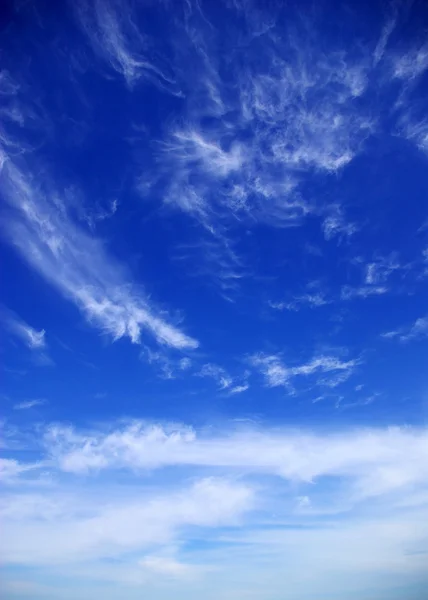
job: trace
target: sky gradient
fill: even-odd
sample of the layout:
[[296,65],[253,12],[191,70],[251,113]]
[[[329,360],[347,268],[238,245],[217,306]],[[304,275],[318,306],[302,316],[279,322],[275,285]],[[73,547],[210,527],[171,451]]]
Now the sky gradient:
[[381,2],[214,0],[29,0],[3,3],[0,12],[0,196],[2,419],[0,508],[2,585],[5,600],[141,599],[214,600],[425,600],[428,587],[428,107],[428,9],[422,0]]

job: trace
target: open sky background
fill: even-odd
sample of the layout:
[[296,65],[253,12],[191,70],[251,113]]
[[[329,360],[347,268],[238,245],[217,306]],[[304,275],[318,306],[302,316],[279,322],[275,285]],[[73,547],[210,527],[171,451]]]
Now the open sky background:
[[6,600],[170,599],[185,600],[427,600],[428,578],[428,9],[424,1],[88,0],[19,0],[0,3],[0,105],[1,399],[3,416],[1,522],[2,597]]

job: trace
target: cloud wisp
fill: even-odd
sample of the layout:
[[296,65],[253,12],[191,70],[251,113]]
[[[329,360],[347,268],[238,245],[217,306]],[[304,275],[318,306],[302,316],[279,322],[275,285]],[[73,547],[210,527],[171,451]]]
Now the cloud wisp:
[[420,317],[411,325],[407,327],[402,328],[383,333],[382,336],[385,339],[393,339],[395,338],[402,342],[407,342],[427,337],[428,335],[428,317]]
[[127,337],[134,343],[139,343],[143,331],[149,332],[159,344],[178,349],[189,349],[197,347],[198,342],[185,334],[177,327],[169,323],[160,312],[150,305],[148,299],[135,284],[130,283],[130,275],[106,251],[101,241],[74,223],[67,211],[66,203],[46,181],[41,186],[28,168],[25,173],[6,154],[1,174],[4,196],[10,207],[5,235],[34,269],[80,309],[89,322],[116,339]]
[[[256,368],[264,378],[267,387],[274,387],[285,386],[292,390],[293,381],[296,377],[303,376],[309,376],[330,373],[339,373],[340,378],[339,383],[349,378],[356,368],[360,363],[360,359],[352,359],[347,361],[343,361],[336,357],[328,355],[323,355],[317,356],[307,363],[295,366],[289,366],[285,364],[281,355],[277,354],[271,354],[259,353],[250,357],[250,364]],[[327,386],[329,380],[324,382]],[[318,383],[323,384],[322,379]]]
[[33,400],[23,401],[15,404],[13,408],[15,409],[13,410],[26,410],[39,406],[46,404],[46,400],[42,399],[35,399]]
[[11,310],[1,309],[0,317],[8,331],[22,342],[28,349],[37,351],[46,349],[47,345],[45,337],[46,333],[44,329],[38,330],[33,327],[21,319],[14,313]]
[[291,301],[287,302],[268,302],[272,309],[273,308],[281,311],[286,310],[296,312],[300,310],[305,307],[313,308],[317,308],[328,304],[332,301],[327,298],[324,294],[320,292],[314,293],[306,293],[299,296],[295,296]]
[[148,82],[169,93],[176,95],[182,95],[165,61],[162,65],[148,56],[153,54],[153,45],[148,34],[142,31],[136,22],[137,17],[135,4],[124,0],[92,0],[88,2],[80,0],[72,3],[77,21],[94,52],[113,71],[122,76],[129,87],[133,87],[140,81]]
[[[324,56],[302,39],[286,35],[282,46],[273,34],[266,33],[262,48],[245,46],[245,67],[233,74],[239,82],[233,87],[228,79],[219,82],[208,65],[215,62],[214,46],[200,38],[196,41],[195,63],[201,70],[200,80],[203,87],[193,93],[206,98],[205,112],[201,112],[201,103],[195,108],[190,99],[187,123],[170,129],[161,146],[167,189],[165,201],[192,215],[207,228],[212,230],[221,227],[221,219],[254,219],[275,226],[297,225],[307,214],[317,212],[317,207],[304,200],[298,188],[308,173],[335,173],[350,162],[374,126],[367,115],[361,113],[357,99],[364,94],[365,86],[364,68],[360,65],[347,63],[346,57],[339,53]],[[328,238],[341,233],[351,234],[355,229],[340,215],[328,217],[325,223],[325,231]],[[215,121],[210,129],[202,127],[202,121],[209,117]],[[219,102],[213,106],[208,97],[212,98],[213,90]],[[260,52],[258,63],[252,60],[252,52]]]
[[194,374],[199,377],[208,378],[214,380],[217,385],[219,390],[225,391],[230,394],[235,395],[244,392],[249,389],[249,385],[247,381],[249,373],[245,373],[239,378],[232,377],[223,367],[213,363],[207,363],[202,366],[202,368]]

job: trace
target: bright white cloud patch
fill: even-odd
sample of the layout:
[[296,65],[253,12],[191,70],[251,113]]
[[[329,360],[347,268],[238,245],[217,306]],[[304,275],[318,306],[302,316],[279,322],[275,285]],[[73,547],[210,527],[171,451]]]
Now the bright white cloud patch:
[[[39,566],[61,572],[66,568],[89,580],[118,582],[132,593],[134,587],[149,582],[154,575],[193,585],[208,585],[212,574],[221,572],[225,586],[230,577],[244,577],[244,563],[253,565],[262,581],[266,574],[260,563],[266,551],[270,557],[270,577],[278,572],[281,554],[292,566],[297,578],[310,566],[314,569],[314,581],[322,582],[322,571],[367,577],[390,568],[390,560],[403,575],[415,576],[423,574],[423,561],[409,556],[426,548],[426,530],[423,519],[415,528],[417,515],[426,515],[428,496],[428,434],[424,428],[374,428],[335,433],[266,429],[225,430],[210,434],[184,427],[138,423],[87,432],[58,426],[47,427],[39,464],[21,464],[14,461],[3,461],[10,484],[0,504],[5,545],[3,560],[8,564]],[[322,570],[317,567],[321,545],[327,543],[335,563],[322,559]],[[378,532],[368,558],[365,544],[355,543],[370,532]],[[238,544],[233,569],[224,559],[224,550],[230,551]],[[51,476],[48,488],[34,474],[34,468]],[[161,472],[173,469],[174,476],[167,486]],[[201,539],[211,542],[205,549],[196,549]],[[215,549],[221,541],[222,553]]]

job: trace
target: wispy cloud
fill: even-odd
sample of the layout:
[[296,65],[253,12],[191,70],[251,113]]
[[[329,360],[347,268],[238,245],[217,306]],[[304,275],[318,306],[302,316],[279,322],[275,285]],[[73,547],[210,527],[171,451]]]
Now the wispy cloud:
[[[265,379],[267,387],[289,386],[293,378],[300,376],[310,376],[316,374],[334,372],[342,372],[339,379],[335,385],[330,385],[330,387],[334,387],[349,377],[359,363],[358,359],[343,361],[336,357],[327,355],[322,355],[315,357],[307,363],[295,366],[289,366],[285,365],[281,356],[277,354],[271,355],[262,353],[251,356],[250,360],[251,364],[258,369]],[[324,385],[328,385],[327,380],[321,380],[318,382]]]
[[[382,29],[381,34],[375,48],[373,55],[373,60],[375,66],[381,61],[384,56],[386,48],[388,44],[390,38],[396,26],[397,22],[397,14],[388,18]],[[396,13],[397,3],[392,3],[388,8],[392,11]]]
[[373,296],[383,295],[389,291],[386,286],[381,286],[377,285],[373,286],[368,286],[364,285],[356,287],[346,285],[341,288],[341,300],[348,300],[356,298],[365,298]]
[[290,377],[290,373],[287,367],[284,365],[280,356],[276,355],[257,354],[250,358],[250,363],[260,371],[265,379],[266,383],[269,387],[276,387],[288,384]]
[[113,199],[105,208],[99,207],[95,208],[91,208],[91,210],[86,210],[82,216],[82,219],[87,223],[90,228],[95,228],[96,223],[104,221],[114,216],[117,212],[119,203],[117,199]]
[[0,471],[2,482],[8,484],[12,484],[22,475],[27,472],[39,469],[42,465],[35,463],[22,463],[14,459],[8,458],[0,458]]
[[[283,48],[268,34],[264,51],[270,68],[263,68],[264,60],[257,69],[254,63],[248,62],[248,68],[241,70],[239,77],[240,94],[225,101],[229,110],[239,111],[234,122],[222,115],[216,117],[216,126],[209,130],[203,129],[199,122],[205,117],[213,116],[207,103],[207,114],[189,115],[189,123],[184,127],[172,129],[162,145],[162,157],[170,183],[166,201],[191,214],[207,227],[214,228],[219,216],[226,219],[251,217],[278,226],[297,224],[316,208],[303,199],[298,189],[302,174],[309,171],[335,172],[351,161],[359,146],[371,127],[369,120],[354,111],[352,104],[355,98],[364,92],[363,74],[357,69],[346,67],[339,57],[318,56],[314,65],[313,48],[306,47],[297,40]],[[328,234],[351,231],[351,225],[346,225],[336,216],[325,221]],[[249,126],[254,133],[250,141],[242,142],[242,132]],[[216,82],[219,97],[227,89],[226,82]],[[210,56],[210,47],[201,47],[204,56]],[[322,81],[317,74],[320,70],[326,75]],[[214,182],[219,193],[212,194]]]
[[417,78],[425,72],[428,68],[428,44],[425,43],[411,49],[403,54],[396,56],[393,61],[393,70],[395,78],[403,79],[411,81]]
[[393,274],[402,271],[408,267],[400,262],[395,252],[390,255],[377,257],[370,261],[366,262],[360,258],[354,262],[362,267],[361,279],[360,283],[355,285],[343,285],[340,291],[340,299],[345,301],[360,298],[367,298],[373,296],[379,296],[390,292],[392,288],[391,281]]
[[42,399],[37,399],[33,400],[25,401],[15,404],[13,409],[18,410],[25,410],[29,409],[46,404],[46,400]]
[[408,114],[402,118],[399,128],[399,133],[408,140],[416,145],[420,150],[426,154],[428,154],[428,119],[419,119]]
[[391,339],[396,338],[403,342],[407,342],[412,340],[417,339],[423,338],[428,336],[428,317],[422,317],[417,319],[411,326],[402,328],[396,330],[383,333],[382,337],[386,339]]
[[162,66],[149,58],[150,50],[150,40],[149,35],[143,32],[136,22],[137,17],[135,4],[124,0],[91,0],[85,3],[80,0],[73,4],[77,20],[95,53],[109,65],[109,67],[122,76],[130,87],[140,79],[146,80],[164,90],[177,95],[180,91],[172,75],[168,70],[166,63]]
[[220,389],[225,389],[229,388],[232,384],[233,380],[227,373],[224,368],[217,365],[210,363],[206,363],[208,364],[203,365],[201,369],[197,374],[198,376],[212,378],[216,382]]
[[318,292],[316,293],[307,293],[300,296],[296,296],[289,302],[269,302],[270,306],[275,309],[280,310],[298,311],[306,306],[312,308],[323,306],[331,302],[322,292]]
[[247,382],[248,373],[246,371],[241,377],[233,377],[221,366],[211,363],[207,363],[202,366],[202,368],[194,374],[199,377],[209,378],[214,380],[220,390],[224,390],[233,395],[241,393],[249,389],[249,385]]
[[377,285],[385,283],[392,273],[403,268],[395,255],[390,255],[392,256],[380,258],[373,262],[368,263],[366,266],[365,283],[369,285]]
[[[116,339],[127,337],[134,343],[140,343],[142,331],[147,330],[162,345],[180,349],[197,347],[198,342],[185,334],[177,327],[167,322],[162,314],[151,306],[148,299],[135,284],[131,283],[129,273],[108,254],[100,241],[73,222],[67,211],[67,207],[53,189],[46,192],[49,181],[42,187],[27,169],[25,173],[6,156],[1,175],[3,183],[3,193],[10,206],[5,236],[17,248],[32,267],[67,298],[74,302],[90,322]],[[41,343],[42,337],[35,336],[33,343]]]
[[[376,125],[372,110],[366,110],[363,99],[368,83],[368,55],[357,56],[340,49],[324,51],[320,32],[307,16],[278,36],[274,20],[263,31],[263,44],[254,31],[260,31],[260,17],[248,20],[249,32],[241,46],[234,44],[231,54],[218,55],[219,38],[228,40],[228,32],[210,28],[196,10],[180,35],[180,55],[192,55],[188,70],[175,62],[173,67],[177,78],[187,90],[184,117],[167,124],[158,145],[158,155],[154,170],[140,184],[141,193],[149,198],[159,197],[167,207],[181,211],[192,217],[202,228],[208,244],[229,238],[230,232],[237,223],[249,226],[260,223],[275,227],[301,226],[309,215],[319,217],[326,238],[347,238],[357,231],[357,225],[348,219],[345,207],[336,202],[329,207],[319,205],[303,191],[308,177],[338,174],[359,153]],[[248,19],[250,7],[240,7]]]
[[339,206],[335,206],[333,211],[329,215],[325,217],[322,223],[322,229],[326,240],[328,241],[336,237],[345,239],[355,234],[358,229],[355,223],[349,222],[346,219],[343,213],[343,209]]
[[167,348],[162,347],[159,349],[150,348],[148,345],[144,345],[141,354],[141,358],[146,361],[154,367],[160,377],[167,380],[175,379],[191,369],[192,362],[189,357],[179,358],[171,353]]
[[249,384],[245,383],[247,384],[238,385],[234,386],[235,387],[230,388],[229,393],[233,395],[245,392],[246,391],[249,389]]
[[31,350],[42,350],[46,348],[45,331],[44,329],[38,330],[28,324],[11,311],[4,308],[1,308],[0,317],[5,327],[26,346]]

